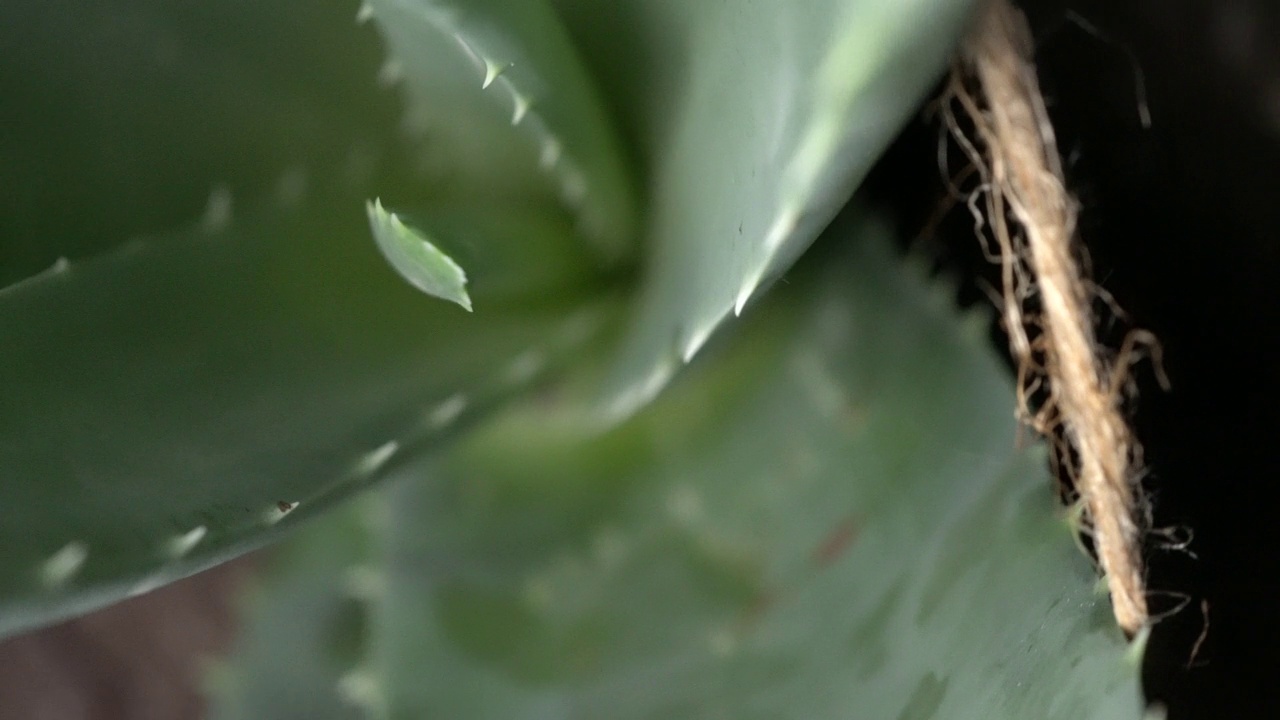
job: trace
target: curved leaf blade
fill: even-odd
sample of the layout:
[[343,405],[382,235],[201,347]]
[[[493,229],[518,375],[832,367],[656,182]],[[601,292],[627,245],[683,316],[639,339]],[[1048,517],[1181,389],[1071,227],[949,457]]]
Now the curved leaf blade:
[[[542,197],[547,187],[577,217],[579,228],[606,260],[615,262],[630,254],[635,235],[636,200],[631,177],[615,129],[606,114],[599,93],[553,9],[545,0],[475,0],[457,3],[438,0],[366,0],[368,12],[387,38],[391,56],[405,79],[413,106],[410,117],[434,136],[433,153],[451,160],[452,171],[463,176],[478,172],[519,194]],[[468,187],[469,192],[485,192],[480,182]]]
[[250,214],[215,235],[199,228],[81,263],[0,296],[0,387],[4,387],[0,432],[0,633],[7,633],[137,593],[238,554],[383,476],[389,467],[450,436],[455,429],[531,380],[599,326],[602,310],[565,297],[539,297],[539,304],[493,301],[481,319],[426,302],[391,273],[371,245],[359,200],[345,192],[314,196],[315,206]]
[[[1016,451],[1010,382],[982,336],[983,323],[958,319],[945,292],[930,291],[865,230],[850,232],[860,245],[816,258],[827,265],[772,297],[727,344],[720,344],[654,404],[614,431],[590,440],[578,405],[555,406],[554,393],[504,414],[439,461],[409,470],[385,491],[380,544],[359,561],[376,569],[376,592],[362,595],[368,644],[353,668],[366,691],[356,705],[375,717],[702,719],[719,718],[1141,718],[1138,670],[1053,499],[1043,450]],[[285,569],[247,625],[247,638],[278,637],[262,619],[289,603],[288,589],[308,579]],[[277,670],[255,655],[246,673],[269,687]],[[313,690],[339,697],[339,685]]]
[[649,169],[648,262],[639,306],[611,387],[609,410],[612,417],[623,418],[650,400],[729,315],[740,313],[759,288],[788,267],[831,220],[945,68],[967,16],[970,0],[815,0],[767,3],[692,3],[681,0],[635,3],[577,3],[566,0],[559,3],[593,67],[599,68],[622,117],[636,116]]

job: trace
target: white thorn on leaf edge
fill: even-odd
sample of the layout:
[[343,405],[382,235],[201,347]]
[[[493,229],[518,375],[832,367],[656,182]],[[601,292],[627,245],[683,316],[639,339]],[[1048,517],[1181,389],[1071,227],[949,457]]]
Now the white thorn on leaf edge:
[[485,69],[485,76],[482,82],[482,89],[488,89],[501,74],[511,67],[511,63],[500,63],[487,58],[482,61]]
[[740,316],[743,310],[758,287],[764,275],[764,264],[761,264],[753,273],[744,278],[743,282],[735,299],[734,308],[734,312],[735,316]]
[[377,448],[367,453],[358,460],[355,467],[355,472],[360,475],[366,476],[374,474],[399,451],[399,443],[393,439],[383,444]]
[[186,532],[175,536],[166,541],[164,548],[165,554],[172,559],[179,559],[188,554],[207,534],[207,526],[199,525]]
[[299,501],[290,502],[281,500],[270,506],[263,514],[263,521],[269,525],[273,525],[277,523],[296,508],[300,504]]
[[0,287],[0,297],[8,294],[39,283],[45,280],[65,274],[70,270],[70,261],[65,257],[59,257],[53,264],[31,276],[24,278],[4,287]]
[[131,598],[140,596],[155,590],[165,585],[166,581],[159,575],[155,575],[139,581],[129,588],[127,596]]
[[456,393],[443,401],[430,410],[427,417],[428,426],[434,430],[439,430],[453,423],[461,414],[469,404],[466,396],[461,393]]
[[776,252],[796,228],[799,220],[799,209],[795,206],[786,206],[779,213],[764,238],[764,249],[771,255]]
[[607,409],[608,421],[617,422],[627,418],[655,397],[675,374],[676,369],[674,361],[663,360],[656,363],[645,377],[629,386],[619,393]]
[[74,577],[84,565],[88,555],[88,549],[86,545],[76,540],[68,543],[42,563],[39,572],[42,583],[47,587],[54,588],[64,585]]
[[705,324],[690,335],[684,345],[681,352],[683,361],[688,364],[706,343],[727,313],[727,308],[726,312],[712,322]]

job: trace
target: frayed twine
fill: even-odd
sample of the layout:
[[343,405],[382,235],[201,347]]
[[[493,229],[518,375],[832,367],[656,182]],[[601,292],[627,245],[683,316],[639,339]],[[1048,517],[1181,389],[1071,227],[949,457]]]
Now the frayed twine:
[[[1131,390],[1128,368],[1140,350],[1159,353],[1151,334],[1134,331],[1117,354],[1099,345],[1094,334],[1092,303],[1096,297],[1110,303],[1110,297],[1087,281],[1087,264],[1076,256],[1075,237],[1077,206],[1066,187],[1056,142],[1036,77],[1029,29],[1023,16],[1005,0],[982,2],[942,103],[944,122],[980,177],[980,188],[970,199],[981,239],[984,220],[998,247],[987,255],[1000,264],[1003,289],[999,303],[1013,354],[1018,363],[1018,414],[1025,423],[1051,441],[1077,495],[1085,532],[1090,535],[1110,593],[1114,615],[1119,626],[1132,636],[1149,623],[1140,549],[1150,510],[1138,487],[1142,464],[1141,452],[1121,411],[1126,392]],[[951,108],[957,104],[973,125],[974,140],[963,132]],[[978,211],[977,202],[985,201],[985,212]]]

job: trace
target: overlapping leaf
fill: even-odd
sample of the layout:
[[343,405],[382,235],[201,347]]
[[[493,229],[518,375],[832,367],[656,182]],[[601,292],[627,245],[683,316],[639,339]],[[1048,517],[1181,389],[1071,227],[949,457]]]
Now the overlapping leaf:
[[454,192],[509,199],[513,196],[557,198],[576,213],[578,229],[611,262],[630,255],[634,244],[637,199],[618,137],[583,63],[547,0],[368,0],[363,11],[375,20],[389,43],[391,73],[403,78],[409,90],[409,122],[424,132],[433,150],[432,156]]
[[892,138],[918,110],[928,88],[941,75],[963,26],[971,0],[804,0],[797,2],[689,2],[681,0],[606,3],[559,0],[557,4],[616,110],[614,116],[628,119],[647,173],[646,269],[638,308],[613,385],[612,414],[622,417],[650,399],[729,314],[740,312],[763,284],[794,261],[842,206]]
[[[1042,451],[1015,451],[1009,379],[982,339],[982,323],[956,318],[946,294],[929,291],[873,238],[855,231],[856,245],[824,254],[785,291],[769,297],[738,337],[717,346],[656,403],[613,432],[593,439],[562,387],[503,415],[443,460],[407,470],[362,525],[368,551],[327,565],[284,567],[270,577],[250,616],[246,644],[223,673],[221,719],[297,716],[268,689],[301,671],[262,650],[276,643],[304,643],[295,660],[320,668],[305,692],[332,700],[320,717],[450,717],[519,719],[618,718],[1137,718],[1142,714],[1136,667],[1054,502]],[[325,641],[348,619],[317,611],[344,604],[359,611],[363,652],[335,655]],[[288,636],[270,618],[307,616],[290,627]]]
[[395,456],[441,437],[464,415],[515,389],[592,331],[598,318],[574,314],[573,304],[547,298],[518,308],[491,303],[482,323],[442,301],[426,302],[387,268],[370,242],[364,209],[355,198],[341,196],[303,209],[252,216],[215,235],[199,229],[77,265],[7,291],[0,298],[0,386],[4,386],[4,411],[0,416],[3,482],[0,486],[0,594],[7,604],[0,625],[5,631],[158,584],[263,541],[283,515],[308,515],[372,481]]
[[[415,165],[422,148],[400,143],[392,97],[374,85],[377,35],[356,29],[352,10],[285,0],[267,7],[252,3],[171,6],[135,0],[108,11],[66,15],[60,6],[5,5],[0,57],[41,57],[62,100],[7,75],[0,78],[18,112],[18,136],[0,133],[0,147],[17,159],[0,173],[13,181],[27,167],[26,203],[0,216],[0,516],[0,635],[134,594],[261,544],[290,524],[373,482],[390,466],[451,434],[455,427],[517,390],[600,327],[597,304],[577,302],[597,290],[564,212],[514,205],[483,215],[436,201]],[[405,287],[377,254],[365,209],[366,199],[382,195],[396,212],[428,212],[470,275],[469,289],[482,307],[475,317]],[[28,169],[25,142],[41,148],[48,138],[36,121],[50,122],[67,144],[92,150],[79,159],[54,154]],[[180,222],[183,229],[146,233],[159,221]],[[195,205],[174,197],[195,188]],[[102,189],[87,198],[81,186]]]

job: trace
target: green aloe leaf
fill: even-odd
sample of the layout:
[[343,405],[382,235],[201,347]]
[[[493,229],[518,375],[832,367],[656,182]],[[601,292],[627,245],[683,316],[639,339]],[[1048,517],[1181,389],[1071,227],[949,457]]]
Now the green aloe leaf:
[[[564,211],[514,203],[481,214],[477,206],[442,205],[417,166],[424,149],[401,138],[394,95],[377,87],[378,36],[355,26],[354,7],[291,0],[181,4],[128,0],[104,10],[43,3],[4,4],[0,11],[0,84],[16,119],[0,133],[0,183],[14,191],[0,199],[0,632],[0,636],[136,594],[250,549],[374,481],[399,462],[439,443],[548,369],[596,332],[611,311],[598,301],[599,280]],[[365,199],[382,196],[412,223],[420,210],[446,250],[468,274],[467,291],[483,305],[474,317],[423,297],[401,281],[379,255],[365,210]]]
[[634,243],[636,200],[629,168],[624,161],[621,145],[588,72],[552,7],[544,0],[367,0],[361,15],[372,17],[388,40],[391,72],[405,81],[411,105],[408,121],[426,135],[434,160],[454,192],[492,195],[498,186],[507,194],[556,198],[575,212],[581,234],[592,241],[607,260],[616,261],[628,255]]
[[493,302],[476,317],[422,297],[399,280],[376,253],[360,201],[343,192],[294,209],[252,212],[215,234],[203,228],[143,242],[89,261],[74,263],[0,293],[0,378],[6,410],[0,416],[0,600],[0,633],[145,590],[243,551],[380,477],[385,467],[450,435],[452,427],[519,388],[595,331],[601,310],[569,298],[539,297],[537,302]]
[[295,203],[311,188],[345,182],[358,186],[374,177],[403,183],[415,155],[397,146],[397,97],[373,82],[381,56],[376,32],[354,26],[354,4],[298,0],[191,2],[127,0],[90,4],[17,0],[0,4],[0,97],[4,97],[5,115],[0,136],[0,287],[25,278],[65,257],[74,262],[123,245],[139,235],[157,235],[188,225],[207,205],[214,224],[227,209],[275,197]]
[[[1010,381],[984,339],[982,318],[958,319],[947,293],[932,288],[888,251],[878,229],[846,225],[837,234],[854,242],[825,248],[732,337],[720,342],[655,403],[605,435],[592,435],[571,388],[551,386],[534,400],[509,410],[438,460],[405,470],[363,525],[363,556],[322,565],[277,565],[252,607],[241,650],[230,660],[214,718],[299,717],[269,688],[298,674],[297,661],[317,665],[306,692],[333,700],[320,717],[418,718],[900,718],[1139,718],[1142,712],[1136,655],[1115,627],[1090,565],[1054,501],[1043,448],[1016,450]],[[336,654],[328,640],[346,620],[312,610],[347,603],[361,619],[363,652]],[[283,667],[265,650],[276,642],[302,647]],[[280,628],[271,618],[304,616],[308,618]],[[354,664],[335,679],[341,661]]]
[[828,223],[896,133],[917,110],[928,88],[942,73],[963,28],[971,0],[805,0],[797,2],[691,2],[680,0],[605,3],[559,0],[559,8],[620,118],[628,118],[648,175],[645,239],[649,254],[640,304],[613,383],[612,414],[623,417],[653,397],[682,363],[692,357],[724,318],[739,312],[767,281],[790,265]]

